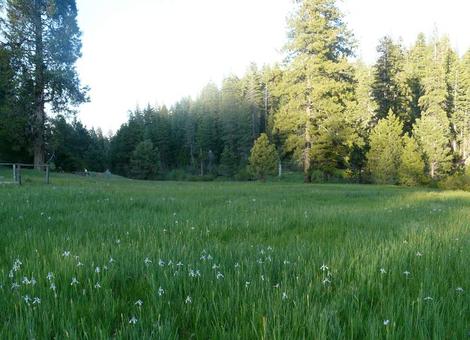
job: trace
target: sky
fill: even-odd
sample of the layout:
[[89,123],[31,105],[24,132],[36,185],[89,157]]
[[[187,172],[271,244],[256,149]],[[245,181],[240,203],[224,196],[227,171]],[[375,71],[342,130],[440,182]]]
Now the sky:
[[[203,87],[211,81],[219,85],[224,77],[233,74],[242,76],[252,61],[260,65],[283,61],[282,48],[287,39],[287,20],[293,8],[293,0],[77,0],[79,25],[82,31],[83,56],[76,65],[82,83],[90,87],[90,102],[80,106],[78,117],[87,127],[101,128],[105,134],[116,131],[127,119],[129,110],[149,104],[170,106],[183,97],[190,96],[195,98]],[[439,34],[448,34],[455,48],[462,54],[470,47],[470,25],[467,17],[470,12],[470,0],[343,0],[340,4],[349,27],[354,33],[359,46],[356,54],[369,64],[375,62],[377,40],[388,34],[397,39],[402,38],[405,46],[411,45],[420,31],[430,36],[437,27]]]

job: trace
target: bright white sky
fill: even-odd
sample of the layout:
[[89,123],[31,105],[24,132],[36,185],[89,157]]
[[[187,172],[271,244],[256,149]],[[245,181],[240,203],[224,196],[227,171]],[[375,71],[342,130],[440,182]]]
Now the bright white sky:
[[[260,65],[283,60],[280,51],[286,40],[286,20],[293,7],[292,0],[77,0],[79,12],[79,24],[83,34],[83,57],[77,65],[82,82],[90,87],[91,102],[80,106],[79,117],[88,127],[101,127],[105,133],[117,130],[121,124],[127,120],[127,113],[138,105],[157,104],[171,105],[180,98],[190,95],[194,98],[208,81],[213,81],[219,85],[222,78],[232,73],[241,76],[252,61]],[[470,46],[470,24],[467,17],[470,12],[470,0],[344,0],[342,6],[348,23],[360,45],[357,55],[372,64],[376,55],[375,50],[378,40],[387,33],[395,38],[402,37],[406,45],[412,44],[420,31],[430,35],[436,26],[441,34],[448,34],[455,47],[463,54]]]

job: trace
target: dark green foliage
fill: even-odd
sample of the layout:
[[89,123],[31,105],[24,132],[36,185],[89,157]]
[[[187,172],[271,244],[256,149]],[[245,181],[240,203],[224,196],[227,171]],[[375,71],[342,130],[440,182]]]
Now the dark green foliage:
[[158,148],[155,148],[153,144],[150,140],[145,140],[137,145],[135,149],[132,154],[131,161],[131,174],[133,178],[140,179],[154,179],[158,173],[160,164],[159,156],[159,152]]
[[408,90],[404,73],[404,61],[405,59],[403,49],[399,44],[395,44],[391,38],[387,36],[381,40],[377,49],[379,56],[377,62],[374,67],[374,81],[372,85],[372,90],[373,96],[377,104],[376,115],[377,119],[381,119],[386,117],[390,110],[398,114],[409,132],[412,124],[409,113],[409,99]]

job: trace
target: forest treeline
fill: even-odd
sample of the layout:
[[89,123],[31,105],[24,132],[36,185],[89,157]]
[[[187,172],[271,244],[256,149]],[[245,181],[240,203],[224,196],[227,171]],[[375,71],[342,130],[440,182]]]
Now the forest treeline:
[[[453,47],[449,39],[436,33],[429,37],[420,34],[412,46],[408,46],[387,36],[380,40],[377,47],[378,57],[374,65],[368,65],[354,58],[355,40],[334,0],[305,0],[299,2],[290,21],[285,61],[281,64],[258,67],[253,64],[242,77],[228,76],[219,87],[212,83],[206,85],[196,99],[183,98],[171,107],[151,106],[134,109],[127,120],[113,136],[104,136],[100,130],[88,130],[78,121],[64,114],[47,117],[44,126],[45,158],[62,171],[88,170],[103,171],[107,169],[116,174],[142,179],[163,178],[177,179],[190,178],[212,179],[221,176],[240,179],[261,178],[276,171],[275,160],[303,172],[305,180],[365,182],[414,185],[460,178],[470,169],[470,51],[460,55]],[[32,159],[34,152],[29,105],[23,104],[30,94],[17,84],[21,70],[16,69],[14,50],[6,42],[0,46],[0,161],[27,161]]]

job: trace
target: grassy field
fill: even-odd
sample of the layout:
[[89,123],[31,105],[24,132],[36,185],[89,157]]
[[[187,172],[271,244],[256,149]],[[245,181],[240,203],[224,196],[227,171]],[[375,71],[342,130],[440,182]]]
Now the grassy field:
[[49,187],[33,181],[22,186],[0,185],[0,339],[105,339],[114,337],[128,339],[416,339],[466,339],[470,334],[470,194],[459,192],[442,192],[425,189],[348,185],[309,185],[286,183],[204,183],[140,182],[119,179],[83,178],[55,174]]

